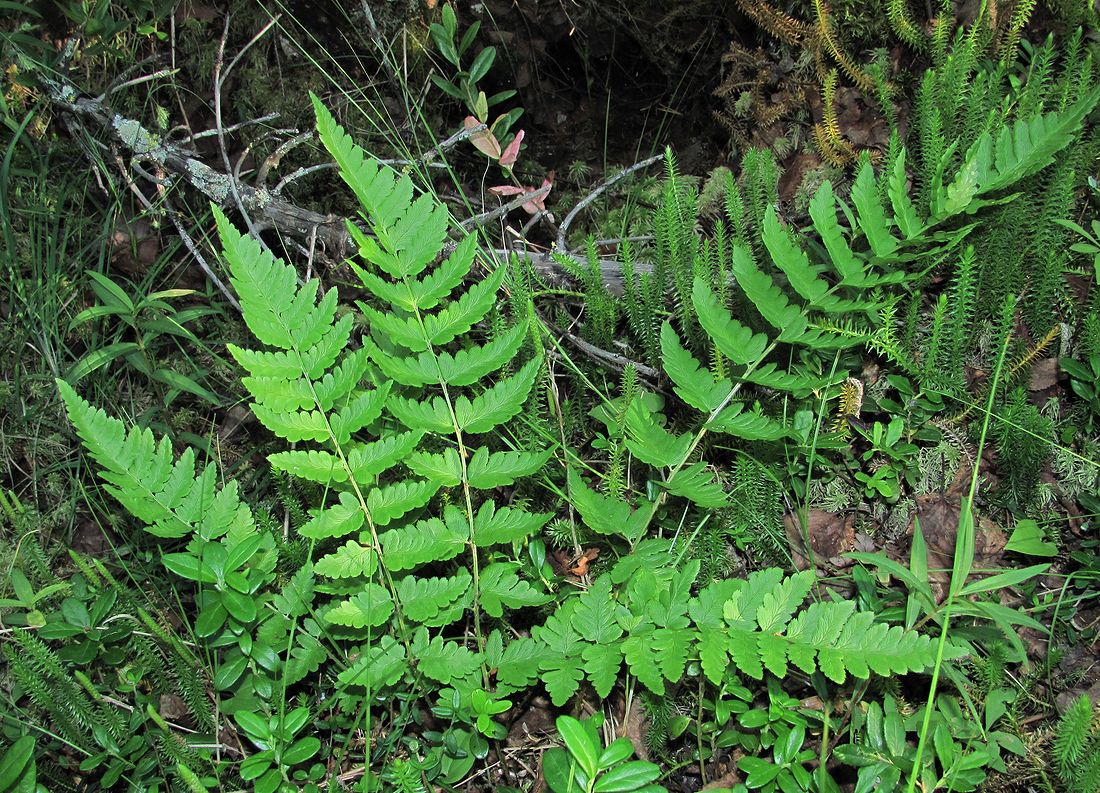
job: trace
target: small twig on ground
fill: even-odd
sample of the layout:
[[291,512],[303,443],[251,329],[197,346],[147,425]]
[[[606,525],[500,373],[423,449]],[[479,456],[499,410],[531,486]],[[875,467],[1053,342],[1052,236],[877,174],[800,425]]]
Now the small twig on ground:
[[467,231],[473,228],[491,222],[526,203],[544,197],[550,192],[552,185],[546,185],[537,189],[518,196],[511,201],[501,206],[467,219],[459,224],[460,228]]
[[634,367],[639,377],[651,384],[655,384],[659,379],[659,371],[642,363],[630,359],[622,355],[605,350],[590,343],[570,332],[559,328],[544,317],[541,317],[547,328],[562,338],[566,340],[579,351],[588,357],[604,365],[609,366],[619,371],[623,371],[628,367]]
[[464,128],[455,133],[424,154],[421,162],[425,165],[430,165],[436,156],[440,156],[454,146],[478,132],[488,129],[486,123],[482,123],[470,128]]
[[97,97],[97,101],[104,101],[113,94],[125,88],[141,84],[161,78],[175,75],[179,70],[171,68],[166,68],[153,73],[108,86],[105,92]]
[[206,276],[236,310],[240,313],[241,309],[239,302],[233,294],[214,272],[181,222],[179,214],[170,204],[166,196],[164,197],[164,206],[184,245],[193,256]]
[[[225,139],[225,131],[222,121],[222,86],[245,53],[277,23],[279,15],[272,16],[268,22],[236,55],[223,72],[225,49],[228,36],[231,15],[227,12],[214,63],[214,101],[215,123],[220,151],[227,176],[233,174],[234,170],[229,157]],[[262,243],[257,229],[246,209],[237,186],[237,179],[229,178],[228,184],[235,203],[253,237]]]
[[257,171],[255,183],[261,185],[265,184],[269,173],[273,168],[277,168],[283,158],[289,151],[313,138],[313,132],[308,131],[299,133],[280,144],[264,161]]
[[389,58],[389,54],[383,43],[381,35],[368,0],[362,0],[360,5],[367,23],[369,37],[372,43],[378,51],[379,60],[394,91],[399,96],[404,93],[402,83]]
[[[273,112],[257,118],[246,120],[230,126],[226,127],[221,130],[225,135],[239,130],[245,127],[257,125],[278,119],[281,113]],[[218,135],[219,129],[211,129],[196,133],[188,136],[188,141],[194,141],[203,138]]]
[[581,200],[574,207],[564,219],[558,229],[557,250],[564,252],[568,250],[566,236],[568,229],[578,214],[600,196],[604,192],[624,178],[664,158],[663,153],[651,157],[637,163],[607,179]]

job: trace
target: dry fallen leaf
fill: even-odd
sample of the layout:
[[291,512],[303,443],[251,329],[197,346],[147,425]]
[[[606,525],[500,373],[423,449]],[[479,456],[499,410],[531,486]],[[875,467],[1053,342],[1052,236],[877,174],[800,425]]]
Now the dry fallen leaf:
[[568,570],[569,574],[573,575],[579,578],[588,574],[589,563],[597,558],[599,554],[599,549],[594,547],[588,549],[572,564]]
[[[844,564],[843,554],[852,550],[855,539],[855,528],[856,522],[854,514],[836,514],[822,510],[812,509],[807,513],[806,533],[810,541],[810,546],[816,563],[821,564],[827,561],[833,564]],[[784,516],[784,526],[795,566],[799,569],[807,569],[808,563],[801,523],[798,514],[789,513]]]

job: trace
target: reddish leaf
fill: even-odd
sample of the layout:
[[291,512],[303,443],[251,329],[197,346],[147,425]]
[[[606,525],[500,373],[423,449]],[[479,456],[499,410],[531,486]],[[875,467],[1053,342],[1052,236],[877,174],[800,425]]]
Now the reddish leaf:
[[505,149],[501,155],[499,161],[501,166],[511,170],[519,155],[521,143],[525,134],[524,130],[519,130],[516,134],[514,138]]
[[[499,159],[501,156],[501,150],[500,145],[495,136],[487,129],[481,129],[475,132],[472,132],[469,138],[472,144],[480,151],[493,159]],[[464,127],[469,130],[474,129],[484,125],[478,119],[473,116],[467,116],[464,121]]]

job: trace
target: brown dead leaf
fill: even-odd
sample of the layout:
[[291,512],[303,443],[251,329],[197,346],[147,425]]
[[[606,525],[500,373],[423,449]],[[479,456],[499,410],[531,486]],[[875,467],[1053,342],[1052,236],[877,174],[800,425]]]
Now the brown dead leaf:
[[594,547],[586,550],[572,565],[568,570],[568,573],[579,578],[583,577],[588,574],[589,563],[597,558],[599,554],[599,549]]
[[646,742],[649,731],[649,726],[646,720],[645,711],[641,704],[641,699],[637,697],[631,700],[630,708],[626,712],[622,727],[622,734],[630,740],[639,759],[645,761],[650,759]]
[[1029,390],[1033,392],[1045,391],[1054,387],[1057,383],[1059,374],[1058,359],[1052,357],[1039,360],[1032,365],[1029,384]]
[[[812,552],[817,564],[822,564],[827,561],[836,566],[844,565],[847,561],[841,556],[852,549],[855,539],[855,530],[856,520],[853,514],[837,514],[817,509],[809,511],[807,517],[806,534],[809,538]],[[794,563],[798,569],[807,569],[808,561],[801,524],[798,514],[789,513],[784,516],[785,531],[791,550]]]
[[[929,574],[934,594],[940,600],[945,593],[950,580],[961,509],[961,495],[952,487],[946,492],[932,493],[917,497],[915,516],[919,521],[922,534],[926,542]],[[994,567],[1007,541],[1004,532],[985,517],[979,517],[975,529],[973,569]],[[913,527],[912,523],[908,531],[912,535]]]

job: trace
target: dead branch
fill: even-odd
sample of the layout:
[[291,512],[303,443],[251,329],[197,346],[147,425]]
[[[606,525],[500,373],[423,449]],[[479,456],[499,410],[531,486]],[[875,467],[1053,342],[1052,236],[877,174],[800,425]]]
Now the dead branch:
[[[346,227],[347,219],[334,214],[323,214],[296,205],[281,197],[279,189],[252,186],[208,165],[191,150],[149,130],[139,122],[114,112],[106,102],[82,96],[73,84],[64,78],[39,75],[48,100],[73,123],[77,123],[94,137],[107,136],[112,143],[128,151],[134,160],[150,162],[171,181],[181,180],[220,207],[232,205],[236,197],[253,222],[257,232],[275,228],[283,235],[303,241],[313,239],[323,248],[329,260],[340,262],[354,249]],[[527,256],[538,273],[555,282],[572,281],[571,276],[545,251],[496,249],[492,252],[506,259],[515,252]],[[600,259],[598,263],[605,283],[612,294],[621,294],[623,286],[619,262],[613,259]],[[443,150],[468,136],[469,129],[439,144],[435,151]],[[582,266],[588,265],[582,259],[566,251],[560,251]],[[635,263],[639,273],[651,269],[645,263]]]

